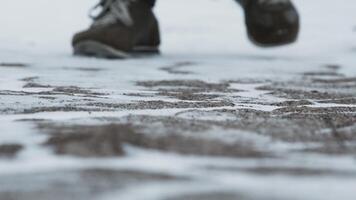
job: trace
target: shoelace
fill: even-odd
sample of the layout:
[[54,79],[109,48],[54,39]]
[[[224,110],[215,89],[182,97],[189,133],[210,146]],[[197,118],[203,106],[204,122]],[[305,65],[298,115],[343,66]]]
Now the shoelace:
[[[136,0],[99,0],[101,1],[90,10],[89,15],[94,21],[97,21],[101,19],[107,17],[108,14],[110,14],[111,19],[114,17],[114,20],[118,20],[124,23],[125,25],[130,26],[134,23],[131,17],[129,9],[129,5]],[[93,14],[96,9],[101,8],[101,11],[98,12],[98,14]],[[106,20],[106,21],[110,21],[111,20]]]
[[258,3],[263,4],[271,4],[269,5],[278,4],[283,4],[291,2],[288,0],[259,0]]

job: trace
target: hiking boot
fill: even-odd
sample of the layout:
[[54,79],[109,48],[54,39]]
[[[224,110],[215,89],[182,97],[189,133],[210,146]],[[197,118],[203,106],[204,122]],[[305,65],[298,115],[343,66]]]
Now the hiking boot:
[[299,16],[297,11],[293,4],[290,0],[239,0],[245,12],[245,19],[249,38],[252,42],[258,46],[266,47],[283,45],[295,42],[297,39],[299,31]]
[[105,58],[127,58],[139,54],[154,54],[159,52],[158,48],[160,43],[160,38],[158,22],[152,11],[152,6],[145,0],[101,0],[100,3],[93,8],[92,12],[99,8],[101,8],[100,12],[95,16],[91,15],[93,19],[93,24],[89,29],[74,35],[72,43],[75,55],[91,56]]

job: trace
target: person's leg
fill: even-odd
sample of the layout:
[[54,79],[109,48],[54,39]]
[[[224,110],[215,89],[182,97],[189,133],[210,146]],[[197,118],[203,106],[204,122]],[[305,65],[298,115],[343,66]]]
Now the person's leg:
[[109,58],[125,58],[140,53],[158,53],[158,47],[160,43],[160,37],[158,23],[152,9],[155,3],[155,0],[101,0],[97,7],[101,7],[101,12],[96,16],[92,16],[93,20],[93,24],[89,29],[74,35],[72,43],[74,50],[74,54],[79,55],[91,56]]
[[243,7],[245,14],[245,20],[247,28],[248,35],[251,41],[256,45],[265,47],[282,45],[291,43],[297,40],[299,29],[299,15],[297,10],[293,4],[290,0],[235,0]]
[[152,7],[154,7],[156,0],[147,0],[148,4]]

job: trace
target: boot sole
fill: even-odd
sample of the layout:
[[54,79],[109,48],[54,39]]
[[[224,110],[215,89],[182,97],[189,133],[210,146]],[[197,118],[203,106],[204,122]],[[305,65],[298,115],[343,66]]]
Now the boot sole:
[[159,52],[158,48],[156,47],[152,47],[140,46],[134,47],[133,51],[129,52],[121,51],[99,42],[93,41],[82,41],[74,45],[74,55],[86,56],[102,58],[113,59],[124,59],[136,56],[147,55],[158,54]]
[[282,34],[279,35],[280,38],[285,38],[278,41],[270,42],[260,42],[258,41],[250,34],[249,33],[247,34],[250,41],[255,45],[259,47],[266,48],[276,47],[289,45],[296,42],[298,38],[298,34],[297,33],[289,32],[286,31],[284,35]]

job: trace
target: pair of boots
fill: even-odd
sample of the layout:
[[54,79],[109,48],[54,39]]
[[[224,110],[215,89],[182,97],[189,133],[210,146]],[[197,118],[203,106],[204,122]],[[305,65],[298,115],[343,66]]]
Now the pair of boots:
[[[79,33],[74,36],[72,43],[74,50],[74,54],[79,55],[92,56],[104,58],[127,58],[136,54],[152,54],[159,52],[160,38],[159,27],[158,22],[152,10],[152,5],[146,0],[102,0],[94,9],[101,8],[100,12],[96,15],[92,17],[94,22],[88,30]],[[255,44],[263,47],[284,45],[294,42],[297,38],[299,30],[299,18],[297,10],[289,0],[236,0],[243,7],[248,35],[251,41]]]

